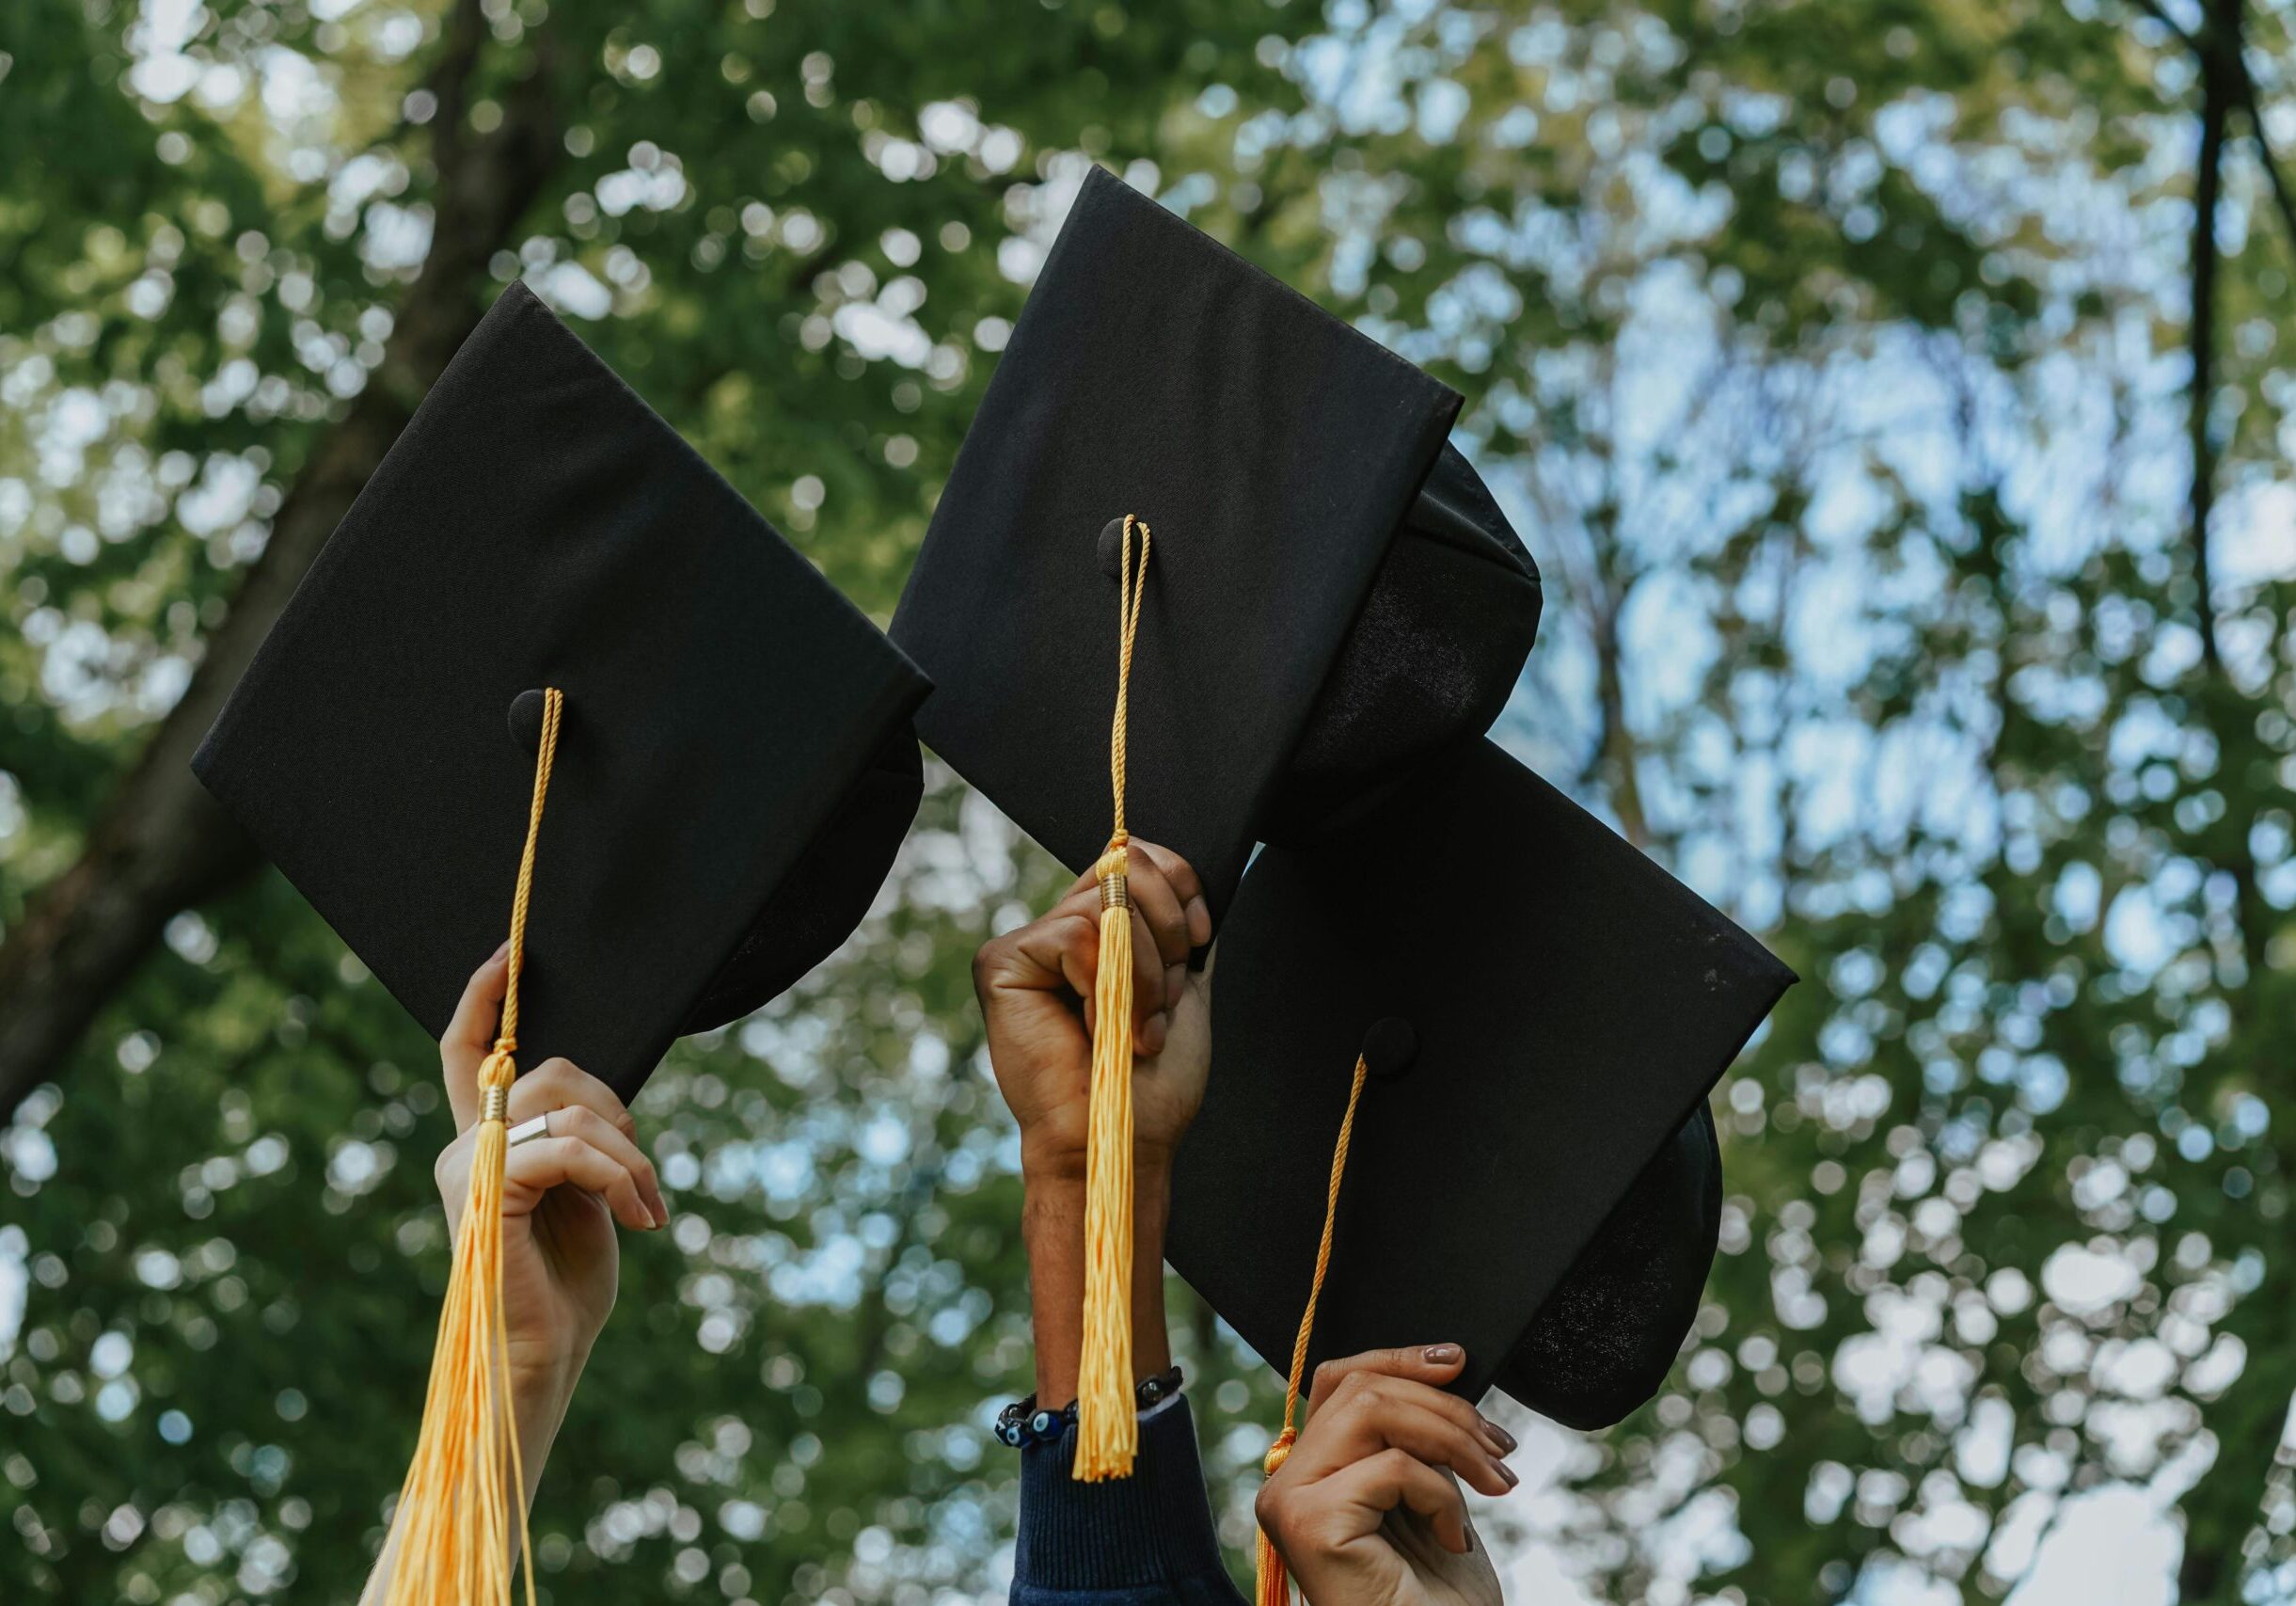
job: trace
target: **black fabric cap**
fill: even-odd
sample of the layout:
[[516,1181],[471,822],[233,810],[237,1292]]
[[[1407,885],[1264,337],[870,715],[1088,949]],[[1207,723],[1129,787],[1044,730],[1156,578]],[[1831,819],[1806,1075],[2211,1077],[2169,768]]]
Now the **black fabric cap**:
[[[1209,1094],[1177,1161],[1167,1259],[1274,1367],[1286,1368],[1315,1262],[1331,1158],[1357,1054],[1410,1027],[1408,1065],[1366,1083],[1347,1165],[1329,1274],[1314,1327],[1311,1361],[1386,1345],[1461,1343],[1468,1359],[1457,1389],[1473,1398],[1496,1381],[1531,1407],[1580,1426],[1616,1419],[1657,1386],[1696,1308],[1714,1241],[1718,1175],[1702,1101],[1794,976],[1754,940],[1601,823],[1488,741],[1478,741],[1386,805],[1306,847],[1268,847],[1244,878],[1219,948]],[[1567,1371],[1546,1367],[1558,1346],[1572,1354]]]
[[435,385],[320,555],[196,757],[194,769],[397,998],[435,1035],[443,1030],[470,972],[505,937],[535,766],[511,708],[524,692],[555,685],[566,693],[564,721],[541,832],[522,991],[521,1065],[562,1053],[630,1095],[675,1037],[754,1010],[828,954],[865,914],[918,804],[922,771],[907,721],[927,688],[919,671],[522,285],[502,294]]
[[1363,807],[1425,757],[1484,731],[1514,684],[1539,619],[1539,581],[1527,555],[1466,461],[1444,443],[1459,396],[1099,168],[1093,171],[1052,250],[942,494],[892,631],[937,685],[917,720],[926,743],[1066,864],[1084,869],[1110,836],[1109,734],[1117,674],[1117,583],[1101,563],[1103,531],[1129,513],[1149,524],[1154,538],[1131,690],[1128,825],[1191,860],[1219,920],[1257,841],[1286,839]]

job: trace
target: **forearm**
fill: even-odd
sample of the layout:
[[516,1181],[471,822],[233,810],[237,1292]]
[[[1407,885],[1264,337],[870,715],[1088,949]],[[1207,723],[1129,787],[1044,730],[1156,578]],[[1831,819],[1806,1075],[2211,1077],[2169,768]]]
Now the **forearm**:
[[[1130,1476],[1081,1483],[1072,1474],[1079,1429],[1070,1420],[1045,1438],[1024,1441],[1012,1596],[1014,1606],[1069,1606],[1094,1599],[1118,1606],[1243,1606],[1224,1570],[1185,1395],[1164,1397],[1140,1420],[1137,1457]],[[1074,1400],[1081,1356],[1085,1251],[1085,1189],[1081,1176],[1025,1169],[1023,1232],[1030,1258],[1032,1310],[1037,1340],[1037,1395],[1039,1406],[1056,1412]],[[1170,1368],[1162,1254],[1168,1199],[1169,1170],[1143,1165],[1135,1174],[1132,1322],[1133,1377],[1146,1378]]]
[[[583,1364],[579,1359],[544,1371],[515,1374],[513,1378],[512,1396],[521,1487],[518,1493],[520,1512],[530,1511],[548,1455],[562,1423]],[[360,1598],[364,1606],[376,1606],[385,1599],[399,1561],[399,1550],[407,1514],[402,1509],[394,1513],[392,1524]],[[511,1521],[512,1563],[516,1566],[521,1525],[514,1512]]]
[[[1029,1165],[1024,1161],[1023,1238],[1029,1264],[1032,1317],[1036,1344],[1036,1394],[1041,1407],[1057,1409],[1075,1400],[1081,1358],[1085,1268],[1085,1186],[1081,1169],[1065,1165]],[[1171,1364],[1164,1293],[1163,1246],[1169,1201],[1169,1170],[1162,1165],[1140,1164],[1135,1169],[1131,1312],[1134,1380],[1164,1373]]]

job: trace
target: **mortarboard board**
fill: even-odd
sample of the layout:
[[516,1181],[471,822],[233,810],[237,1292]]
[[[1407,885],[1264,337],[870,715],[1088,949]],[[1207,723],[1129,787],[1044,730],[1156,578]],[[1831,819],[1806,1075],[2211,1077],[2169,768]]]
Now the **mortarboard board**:
[[1101,169],[1093,169],[1046,261],[946,485],[893,624],[893,636],[936,683],[918,717],[919,735],[963,776],[1073,870],[1094,864],[1110,835],[1109,726],[1119,668],[1113,639],[1121,519],[1134,515],[1155,536],[1131,673],[1128,812],[1143,833],[1192,863],[1217,923],[1257,842],[1279,840],[1378,796],[1426,756],[1485,730],[1514,685],[1539,620],[1537,572],[1472,468],[1445,439],[1460,396]]
[[509,911],[510,956],[495,1049],[481,1065],[468,1201],[461,1215],[420,1433],[397,1509],[401,1539],[385,1598],[393,1606],[508,1597],[513,1532],[501,1507],[516,1464],[502,1312],[502,1207],[514,1055],[564,1055],[630,1098],[674,1038],[755,1009],[828,954],[864,915],[920,800],[921,764],[906,722],[926,688],[919,672],[522,285],[511,286],[455,355],[314,563],[194,759],[197,772],[392,994],[436,1036]]
[[533,783],[541,687],[562,688],[564,710],[521,979],[527,1062],[562,1053],[631,1097],[676,1035],[721,1024],[762,1005],[832,951],[866,913],[917,807],[922,771],[908,721],[926,684],[909,660],[521,283],[501,294],[434,387],[312,566],[194,760],[197,772],[386,986],[434,1036],[444,1030],[473,965],[499,943]]
[[918,716],[919,734],[961,774],[1071,868],[1098,867],[1103,913],[1087,1183],[1087,1270],[1076,1475],[1090,1480],[1130,1471],[1130,930],[1124,874],[1127,818],[1192,862],[1216,928],[1257,842],[1304,837],[1373,805],[1431,755],[1481,734],[1508,697],[1535,633],[1541,598],[1535,569],[1467,461],[1445,442],[1460,396],[1097,167],[1053,244],[942,493],[892,630],[937,686]]
[[1356,1107],[1307,1362],[1377,1346],[1455,1340],[1468,1359],[1455,1388],[1473,1398],[1493,1384],[1573,1426],[1612,1422],[1655,1391],[1695,1313],[1719,1221],[1719,1165],[1704,1097],[1784,989],[1793,974],[1732,921],[1494,744],[1478,740],[1419,785],[1306,848],[1267,848],[1245,877],[1221,940],[1209,1091],[1177,1159],[1166,1258],[1272,1365],[1290,1363],[1325,1220],[1333,1152],[1359,1055],[1370,1070]]

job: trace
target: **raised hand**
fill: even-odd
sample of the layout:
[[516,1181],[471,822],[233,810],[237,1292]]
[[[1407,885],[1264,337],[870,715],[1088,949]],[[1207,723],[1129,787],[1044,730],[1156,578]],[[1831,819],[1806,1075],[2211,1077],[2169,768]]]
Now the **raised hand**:
[[1290,1455],[1259,1495],[1257,1515],[1310,1606],[1496,1606],[1503,1598],[1486,1548],[1475,1535],[1460,1484],[1495,1497],[1512,1490],[1518,1479],[1502,1458],[1516,1448],[1513,1438],[1440,1385],[1456,1378],[1465,1363],[1464,1351],[1454,1344],[1370,1352],[1322,1365],[1315,1373],[1307,1423]]

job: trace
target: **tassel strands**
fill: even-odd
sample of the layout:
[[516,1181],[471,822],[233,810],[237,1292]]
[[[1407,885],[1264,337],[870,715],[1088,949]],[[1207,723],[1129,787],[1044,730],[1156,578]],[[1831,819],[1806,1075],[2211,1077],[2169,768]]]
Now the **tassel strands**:
[[[1150,531],[1147,523],[1128,514],[1123,520],[1119,602],[1119,674],[1110,744],[1114,830],[1096,868],[1101,898],[1088,1116],[1085,1224],[1086,1269],[1078,1398],[1079,1438],[1072,1476],[1086,1482],[1131,1475],[1137,1445],[1137,1423],[1132,1396],[1131,1312],[1133,1226],[1133,1017],[1132,908],[1128,893],[1129,842],[1125,815],[1129,685],[1149,554]],[[1140,538],[1137,568],[1132,560],[1134,527]]]
[[[1354,1122],[1368,1073],[1368,1060],[1360,1055],[1355,1064],[1346,1107],[1334,1148],[1322,1229],[1311,1283],[1297,1332],[1290,1368],[1281,1431],[1268,1451],[1263,1465],[1264,1475],[1272,1478],[1286,1461],[1298,1436],[1295,1419],[1317,1307],[1328,1270],[1338,1208]],[[1291,1592],[1288,1571],[1264,1527],[1258,1532],[1256,1550],[1257,1606],[1288,1606]]]
[[[531,1555],[523,1500],[523,1472],[510,1392],[503,1290],[503,1201],[509,1091],[515,1077],[520,976],[538,835],[562,720],[562,692],[547,689],[529,819],[513,906],[504,995],[495,1045],[479,1069],[480,1115],[467,1198],[460,1222],[417,1446],[399,1501],[395,1561],[379,1606],[512,1606],[511,1520],[515,1510],[521,1559]],[[535,1595],[530,1562],[522,1571],[526,1606],[533,1606]]]

